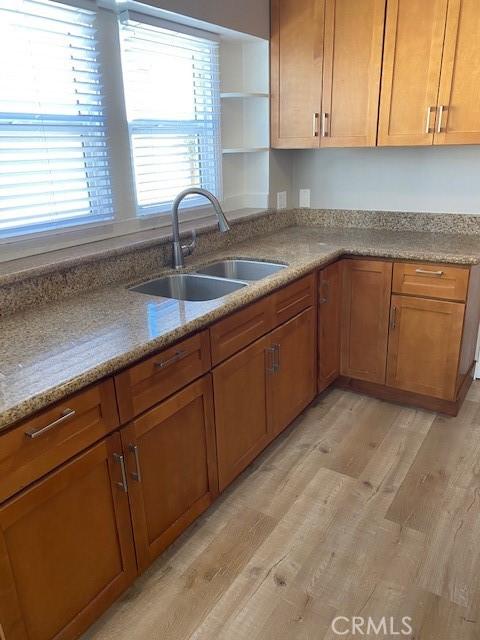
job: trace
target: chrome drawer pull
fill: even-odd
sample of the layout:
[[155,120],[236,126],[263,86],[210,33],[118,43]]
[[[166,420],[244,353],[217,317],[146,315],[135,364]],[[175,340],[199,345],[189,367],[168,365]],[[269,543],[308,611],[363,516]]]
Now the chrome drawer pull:
[[183,351],[177,351],[172,357],[162,361],[162,360],[159,361],[154,363],[155,368],[160,369],[164,369],[171,365],[180,360],[187,355],[187,352]]
[[52,429],[65,422],[74,416],[75,416],[76,412],[74,409],[67,408],[62,412],[62,416],[42,428],[37,430],[30,430],[25,432],[25,436],[29,438],[34,439],[39,437]]
[[416,273],[425,275],[440,276],[444,275],[444,272],[440,270],[438,271],[431,271],[418,268],[416,269]]
[[319,114],[317,113],[313,113],[313,120],[312,133],[313,137],[318,137],[318,122]]
[[433,112],[436,108],[432,106],[428,106],[430,107],[427,107],[426,119],[425,128],[425,134],[429,134],[432,132],[430,124],[432,111]]
[[327,119],[329,115],[328,113],[324,112],[322,115],[322,119],[321,136],[326,138],[329,134],[329,132],[327,128]]
[[122,454],[114,453],[113,456],[116,463],[120,465],[121,471],[121,481],[115,484],[122,489],[126,494],[128,491],[127,478],[126,473],[124,456]]
[[391,310],[391,314],[390,327],[393,331],[396,327],[396,316],[397,310],[396,306],[393,306]]
[[442,122],[444,110],[448,108],[441,104],[438,108],[438,115],[437,128],[437,132],[438,134],[442,133]]
[[275,347],[273,346],[271,347],[270,347],[265,350],[267,354],[267,365],[266,369],[267,373],[272,374],[276,373],[275,354]]
[[136,471],[131,473],[132,478],[138,482],[142,482],[142,477],[141,473],[139,455],[138,446],[135,444],[129,444],[129,451],[133,454],[135,459]]
[[280,343],[279,345],[278,343],[273,345],[274,353],[274,369],[277,373],[280,369]]

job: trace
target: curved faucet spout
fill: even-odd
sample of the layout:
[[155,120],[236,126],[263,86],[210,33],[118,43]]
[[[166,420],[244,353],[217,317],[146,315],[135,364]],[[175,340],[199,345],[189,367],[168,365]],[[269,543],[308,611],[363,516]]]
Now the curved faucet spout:
[[178,212],[180,204],[184,198],[190,195],[201,195],[210,201],[215,211],[218,221],[218,227],[221,233],[231,230],[224,213],[218,200],[211,192],[201,188],[192,187],[186,189],[178,194],[173,203],[172,208],[173,244],[173,268],[178,269],[184,267],[184,257],[192,252],[195,246],[195,232],[193,242],[189,245],[181,245],[180,241],[179,222]]

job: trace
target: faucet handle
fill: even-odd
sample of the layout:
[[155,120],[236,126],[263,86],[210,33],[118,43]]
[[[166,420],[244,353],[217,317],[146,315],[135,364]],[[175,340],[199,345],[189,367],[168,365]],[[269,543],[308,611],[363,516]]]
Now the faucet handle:
[[181,246],[184,257],[192,254],[196,246],[197,234],[195,229],[194,228],[191,235],[192,239],[190,243]]

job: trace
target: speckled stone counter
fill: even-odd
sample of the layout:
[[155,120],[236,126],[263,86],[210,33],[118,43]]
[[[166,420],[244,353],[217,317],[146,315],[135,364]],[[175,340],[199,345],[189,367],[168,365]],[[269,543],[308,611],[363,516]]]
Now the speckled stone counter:
[[[187,270],[193,270],[200,265],[225,257],[259,258],[289,264],[288,268],[270,277],[247,286],[223,298],[206,302],[182,302],[127,291],[127,283],[114,284],[41,306],[25,309],[3,319],[0,326],[0,429],[97,380],[116,371],[196,330],[318,267],[328,263],[345,254],[444,262],[469,265],[480,263],[480,236],[346,228],[328,228],[316,226],[287,228],[247,240],[200,257],[187,259]],[[149,274],[153,277],[169,270]]]

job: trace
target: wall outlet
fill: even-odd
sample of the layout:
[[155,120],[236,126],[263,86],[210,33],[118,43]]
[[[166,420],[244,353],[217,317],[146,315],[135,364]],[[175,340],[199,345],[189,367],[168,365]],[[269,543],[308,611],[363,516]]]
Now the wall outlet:
[[302,208],[310,208],[310,204],[311,194],[310,189],[300,189],[299,192],[299,207]]
[[277,209],[286,209],[287,205],[287,194],[286,190],[281,192],[277,192]]

